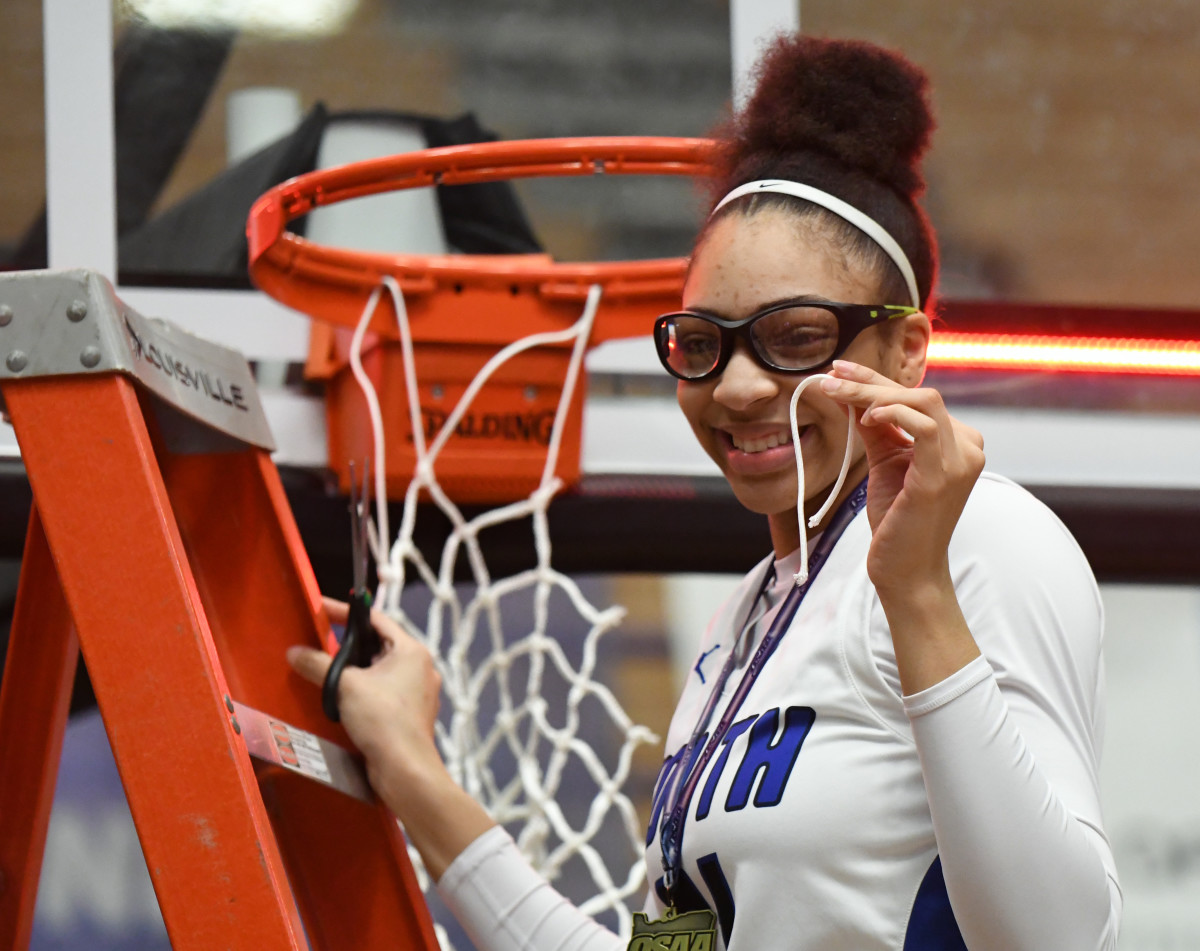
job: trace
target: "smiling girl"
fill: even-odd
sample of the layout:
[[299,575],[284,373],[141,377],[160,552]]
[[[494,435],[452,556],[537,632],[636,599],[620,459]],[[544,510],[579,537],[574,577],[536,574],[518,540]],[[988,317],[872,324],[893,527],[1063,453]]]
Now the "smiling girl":
[[[629,947],[921,951],[1092,951],[1115,948],[1121,898],[1098,802],[1098,764],[1103,718],[1100,603],[1094,580],[1077,546],[1054,516],[1013,482],[985,473],[982,436],[949,415],[937,391],[922,387],[937,259],[933,233],[916,199],[924,188],[918,165],[932,129],[924,75],[896,54],[862,43],[783,37],[765,54],[753,99],[723,135],[714,209],[697,241],[679,311],[659,318],[653,332],[661,361],[676,378],[683,415],[744,506],[767,517],[773,548],[712,622],[700,646],[707,673],[690,676],[670,726],[647,839],[648,919]],[[428,655],[386,618],[375,618],[387,649],[370,669],[347,669],[339,685],[342,720],[367,759],[372,784],[401,820],[450,906],[482,949],[620,949],[627,943],[579,913],[530,870],[511,841],[447,775],[433,742],[439,686]],[[297,672],[319,684],[330,660],[320,652],[296,647],[289,656]]]

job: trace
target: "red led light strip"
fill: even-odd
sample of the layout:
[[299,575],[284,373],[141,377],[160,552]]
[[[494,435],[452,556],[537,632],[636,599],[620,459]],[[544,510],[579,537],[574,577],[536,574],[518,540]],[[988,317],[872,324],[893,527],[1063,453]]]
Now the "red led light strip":
[[1200,341],[990,334],[944,333],[934,332],[927,356],[932,367],[988,369],[1015,369],[1142,374],[1200,375]]

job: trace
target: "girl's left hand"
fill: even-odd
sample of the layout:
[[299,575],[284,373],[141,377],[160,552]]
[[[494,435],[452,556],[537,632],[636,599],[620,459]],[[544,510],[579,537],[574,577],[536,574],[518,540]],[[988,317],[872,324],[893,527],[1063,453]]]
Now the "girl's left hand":
[[979,432],[951,416],[936,389],[905,387],[864,366],[835,360],[829,379],[820,382],[822,392],[856,412],[857,430],[865,446],[869,472],[867,511],[873,535],[867,563],[868,574],[881,596],[894,592],[919,592],[931,583],[940,585],[950,581],[947,551],[950,539],[968,497],[984,465],[983,440]]

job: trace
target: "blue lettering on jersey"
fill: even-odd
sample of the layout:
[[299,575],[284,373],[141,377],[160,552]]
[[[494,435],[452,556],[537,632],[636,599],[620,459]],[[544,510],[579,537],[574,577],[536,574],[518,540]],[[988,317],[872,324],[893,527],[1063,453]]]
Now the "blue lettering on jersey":
[[[647,848],[655,841],[666,803],[668,792],[673,784],[672,777],[686,749],[686,745],[663,762],[652,799],[652,812],[648,828],[646,843]],[[688,764],[687,772],[680,780],[680,784],[686,781],[706,743],[708,735],[707,733],[701,736],[695,746]]]
[[[783,717],[783,727],[780,737],[780,709],[775,708],[733,723],[722,740],[722,749],[714,761],[696,799],[695,820],[703,820],[709,815],[716,789],[725,770],[735,743],[745,731],[750,731],[746,749],[736,770],[725,804],[726,811],[739,811],[748,804],[752,787],[762,772],[753,801],[755,807],[771,807],[780,802],[801,748],[817,716],[812,707],[788,707]],[[656,784],[646,842],[648,848],[656,840],[660,824],[665,818],[666,799],[685,747],[664,761]],[[689,775],[707,740],[706,733],[696,745],[687,770]]]
[[779,708],[774,708],[761,715],[751,729],[746,751],[734,777],[726,800],[725,811],[735,811],[744,808],[749,798],[751,788],[761,769],[763,774],[754,797],[754,806],[759,807],[775,806],[779,803],[802,745],[815,720],[815,711],[809,707],[789,707],[785,714],[782,735],[775,741],[779,725]]
[[751,717],[731,725],[723,741],[723,749],[709,772],[697,804],[695,816],[698,821],[704,819],[709,813],[715,789],[728,759],[733,742],[755,722],[756,717]]

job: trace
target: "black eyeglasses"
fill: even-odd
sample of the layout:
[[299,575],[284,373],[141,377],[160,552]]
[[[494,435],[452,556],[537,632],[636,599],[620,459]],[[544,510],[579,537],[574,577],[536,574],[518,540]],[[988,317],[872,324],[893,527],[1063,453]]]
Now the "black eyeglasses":
[[757,361],[768,370],[789,373],[811,372],[839,358],[860,333],[877,322],[918,313],[919,309],[911,306],[850,304],[798,298],[773,304],[743,319],[730,320],[706,314],[687,311],[663,315],[655,321],[654,340],[658,356],[665,369],[677,378],[691,382],[706,380],[723,372],[733,352],[735,341],[739,338],[746,340]]

